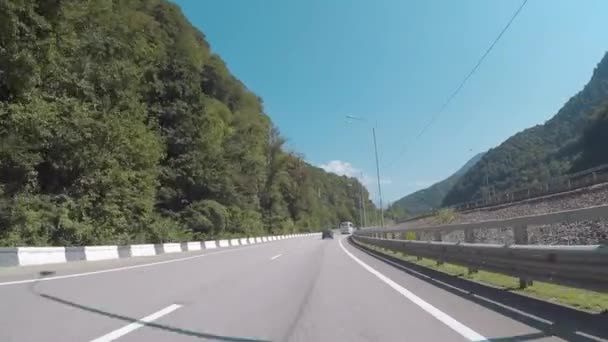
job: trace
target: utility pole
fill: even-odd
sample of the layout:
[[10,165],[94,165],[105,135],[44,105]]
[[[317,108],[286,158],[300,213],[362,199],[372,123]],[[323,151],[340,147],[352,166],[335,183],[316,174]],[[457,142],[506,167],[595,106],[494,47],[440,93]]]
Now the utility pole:
[[[375,130],[377,123],[372,128],[374,148],[375,153],[375,157],[377,176],[378,193],[379,197],[380,205],[380,223],[382,228],[384,228],[384,215],[383,208],[382,195],[380,179],[379,159],[378,156],[377,143],[376,134]],[[366,119],[349,115],[346,115],[346,119],[355,120],[367,122]]]
[[363,182],[363,173],[361,173],[361,181],[360,185],[361,187],[360,198],[362,213],[362,221],[363,227],[366,227],[367,226],[366,217],[366,211],[365,200],[363,196],[364,191],[362,190],[364,189]]
[[379,160],[378,158],[377,143],[376,136],[375,127],[372,127],[373,136],[374,144],[375,155],[377,174],[377,181],[379,197],[380,207],[381,216],[380,219],[381,228],[384,228],[384,218],[383,207],[382,196],[380,180]]
[[361,187],[360,190],[359,206],[360,218],[360,228],[363,227],[365,227],[364,217],[363,206],[363,196],[362,185],[359,186]]

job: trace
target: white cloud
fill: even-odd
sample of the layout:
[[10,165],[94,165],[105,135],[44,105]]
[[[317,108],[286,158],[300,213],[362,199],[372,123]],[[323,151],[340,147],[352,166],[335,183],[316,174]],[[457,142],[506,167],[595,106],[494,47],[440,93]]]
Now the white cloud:
[[[337,160],[332,160],[325,164],[318,165],[323,169],[328,172],[334,173],[338,175],[344,175],[344,176],[357,178],[369,191],[371,186],[377,183],[375,176],[368,175],[364,174],[361,170],[355,167],[350,163],[345,161]],[[383,185],[391,184],[393,182],[389,179],[381,179],[380,182]]]
[[348,162],[343,161],[339,160],[333,160],[325,164],[321,164],[320,167],[326,171],[334,173],[340,175],[344,175],[350,177],[361,177],[361,170],[354,167]]

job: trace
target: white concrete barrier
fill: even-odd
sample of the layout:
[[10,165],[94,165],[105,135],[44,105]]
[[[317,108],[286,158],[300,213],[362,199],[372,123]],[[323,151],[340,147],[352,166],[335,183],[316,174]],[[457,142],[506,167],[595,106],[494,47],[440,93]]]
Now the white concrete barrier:
[[66,261],[65,247],[18,247],[19,265],[23,266],[28,265],[37,265],[57,263],[65,263]]
[[136,245],[132,245],[130,246],[131,250],[131,255],[132,257],[145,256],[151,256],[156,255],[156,253],[155,248],[153,244],[140,244]]
[[164,243],[163,246],[163,252],[166,253],[177,253],[182,252],[181,245],[180,243]]
[[201,242],[188,242],[187,241],[186,246],[187,251],[196,251],[201,250]]
[[216,241],[204,241],[204,248],[207,249],[213,249],[217,248],[217,244]]
[[118,259],[119,257],[118,250],[118,246],[85,246],[84,251],[86,260],[89,261],[103,260]]
[[256,237],[228,239],[214,241],[195,241],[179,243],[147,244],[141,244],[122,246],[114,246],[110,245],[102,246],[51,247],[28,247],[0,248],[0,267],[35,265],[81,261],[88,261],[107,260],[132,257],[151,256],[167,253],[176,253],[190,251],[198,251],[203,249],[211,249],[222,247],[239,246],[281,240],[294,237],[315,235],[312,233]]

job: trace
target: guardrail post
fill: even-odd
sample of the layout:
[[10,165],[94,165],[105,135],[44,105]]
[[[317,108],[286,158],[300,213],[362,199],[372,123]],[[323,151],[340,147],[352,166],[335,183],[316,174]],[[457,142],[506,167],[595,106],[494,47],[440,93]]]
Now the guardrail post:
[[[471,229],[466,229],[465,228],[464,233],[465,242],[470,243],[475,243],[475,238],[474,231]],[[468,270],[468,274],[478,273],[478,269],[469,267]]]
[[[527,226],[525,225],[523,226],[513,227],[513,232],[514,240],[515,244],[522,245],[528,245],[529,241]],[[522,289],[533,285],[533,280],[525,277],[519,277],[519,288]]]
[[[441,231],[438,231],[434,233],[433,240],[436,241],[442,241],[442,235]],[[439,266],[444,264],[444,262],[441,258],[437,260],[437,265]]]
[[[421,239],[421,233],[417,231],[413,233],[415,234],[415,240],[418,241],[422,240]],[[416,256],[417,260],[420,261],[422,260],[422,257],[420,256]]]

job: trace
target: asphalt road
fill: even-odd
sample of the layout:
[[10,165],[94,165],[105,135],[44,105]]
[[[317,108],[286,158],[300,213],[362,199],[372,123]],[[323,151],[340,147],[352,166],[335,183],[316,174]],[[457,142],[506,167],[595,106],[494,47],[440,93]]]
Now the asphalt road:
[[412,276],[357,249],[337,234],[335,240],[321,240],[319,236],[291,239],[237,248],[98,262],[88,262],[0,270],[0,341],[126,341],[192,341],[199,340],[244,341],[460,341],[478,340],[509,341],[552,341],[557,339],[511,318]]

